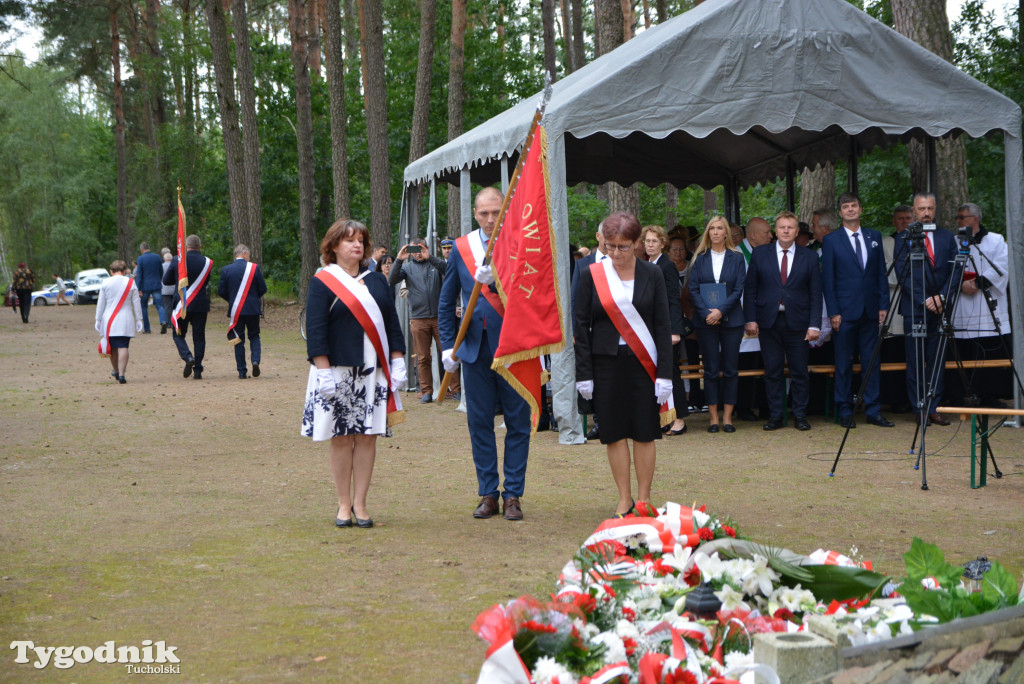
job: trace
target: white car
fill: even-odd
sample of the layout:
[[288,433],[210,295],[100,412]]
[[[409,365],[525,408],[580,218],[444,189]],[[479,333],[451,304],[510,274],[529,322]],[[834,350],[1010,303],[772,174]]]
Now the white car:
[[[56,304],[57,300],[57,296],[59,288],[56,283],[42,290],[34,291],[31,296],[32,306],[43,305]],[[66,286],[65,292],[65,296],[68,302],[74,301],[75,291],[74,287]]]
[[75,299],[75,303],[94,302],[98,299],[98,294],[104,280],[111,276],[106,269],[100,268],[80,271],[76,274],[74,281]]

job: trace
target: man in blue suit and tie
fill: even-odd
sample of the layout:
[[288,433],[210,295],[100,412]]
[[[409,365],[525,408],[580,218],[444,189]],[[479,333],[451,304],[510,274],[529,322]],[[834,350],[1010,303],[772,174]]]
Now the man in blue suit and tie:
[[[824,237],[822,247],[822,276],[826,309],[834,332],[835,364],[835,400],[842,427],[854,428],[852,393],[852,368],[855,354],[859,354],[863,372],[870,374],[863,398],[868,423],[882,427],[893,427],[893,423],[880,414],[880,360],[874,353],[879,334],[879,326],[885,319],[889,304],[885,262],[881,232],[860,227],[861,205],[859,197],[853,193],[843,193],[839,198],[839,209],[843,226]],[[875,365],[868,368],[873,356]]]
[[252,364],[252,377],[260,377],[261,345],[260,335],[261,297],[268,291],[259,266],[249,262],[250,250],[245,244],[238,244],[234,250],[234,262],[222,268],[218,290],[218,295],[229,302],[228,316],[233,326],[228,337],[237,336],[239,342],[233,346],[239,379],[247,379],[247,370],[245,354],[245,339],[248,331]]
[[803,432],[811,428],[806,416],[809,399],[808,342],[819,338],[822,302],[820,265],[817,256],[812,250],[794,244],[799,231],[799,219],[795,214],[785,211],[778,214],[775,223],[776,242],[758,246],[752,252],[746,275],[743,300],[746,334],[759,337],[765,365],[765,379],[771,418],[762,428],[769,432],[783,427],[786,390],[785,366],[788,361],[792,385],[794,426]]
[[[901,287],[900,311],[904,318],[907,390],[909,401],[914,408],[927,410],[929,424],[949,425],[949,421],[936,411],[943,394],[944,369],[938,373],[932,398],[926,407],[920,406],[923,393],[935,367],[943,368],[944,358],[937,358],[941,317],[951,283],[957,249],[956,239],[951,232],[934,225],[936,202],[935,194],[918,192],[913,199],[914,221],[923,224],[925,257],[920,272],[910,269],[911,229],[903,230],[895,236],[894,261]],[[927,334],[924,343],[924,359],[918,360],[918,338],[911,334],[915,327],[922,324]],[[954,289],[959,289],[960,279],[956,273]]]
[[140,292],[144,327],[143,332],[147,334],[152,333],[148,313],[148,302],[151,296],[157,310],[161,327],[161,334],[165,334],[167,326],[167,313],[163,307],[161,291],[163,272],[163,258],[151,252],[148,242],[141,242],[140,247],[140,255],[137,260],[136,282]]
[[[500,299],[491,285],[494,281],[490,266],[482,265],[488,242],[497,224],[503,200],[501,192],[490,186],[480,191],[475,199],[474,217],[481,228],[457,239],[442,284],[438,315],[443,364],[447,372],[456,372],[459,362],[463,364],[463,381],[466,392],[467,419],[481,500],[473,514],[476,519],[490,518],[498,512],[499,479],[494,428],[495,407],[499,398],[503,410],[506,428],[504,456],[504,484],[502,512],[506,520],[523,520],[520,498],[524,491],[530,435],[530,413],[528,403],[491,367],[501,332],[503,309]],[[484,284],[471,316],[467,333],[455,356],[453,350],[461,320],[456,317],[456,308],[467,303],[477,280]]]

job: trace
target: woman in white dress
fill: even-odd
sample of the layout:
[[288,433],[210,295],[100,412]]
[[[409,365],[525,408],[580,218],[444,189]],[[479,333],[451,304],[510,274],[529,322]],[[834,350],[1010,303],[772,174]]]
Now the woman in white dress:
[[96,310],[95,328],[101,335],[99,350],[101,354],[109,356],[112,368],[111,374],[121,385],[126,383],[125,373],[129,358],[129,345],[131,338],[143,329],[141,305],[139,291],[134,281],[126,275],[127,267],[123,260],[116,260],[110,265],[111,277],[104,280],[99,293]]
[[404,356],[405,345],[391,289],[384,274],[368,270],[371,243],[368,228],[355,220],[341,219],[331,226],[320,245],[323,268],[311,281],[308,290],[306,313],[307,354],[311,365],[307,386],[301,433],[317,441],[330,441],[329,455],[338,497],[337,527],[357,526],[367,528],[374,524],[367,511],[366,500],[374,466],[377,435],[391,436],[390,426],[404,420],[397,391],[407,378]]

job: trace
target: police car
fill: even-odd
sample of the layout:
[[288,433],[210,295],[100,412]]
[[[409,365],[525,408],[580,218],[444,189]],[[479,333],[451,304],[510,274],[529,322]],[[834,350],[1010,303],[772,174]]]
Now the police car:
[[[44,289],[35,291],[31,294],[33,306],[42,305],[56,304],[59,287],[56,283]],[[74,301],[75,291],[73,287],[67,286],[65,289],[65,295],[68,302]]]

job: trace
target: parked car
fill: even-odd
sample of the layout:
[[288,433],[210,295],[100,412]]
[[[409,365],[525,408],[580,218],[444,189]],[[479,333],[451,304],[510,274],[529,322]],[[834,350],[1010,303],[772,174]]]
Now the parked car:
[[99,268],[80,271],[75,275],[74,283],[75,303],[79,304],[87,302],[97,302],[99,291],[104,280],[110,277],[109,272],[105,269]]
[[[57,284],[52,284],[46,288],[32,292],[32,305],[48,305],[57,301],[57,296],[59,288]],[[75,294],[75,288],[66,285],[65,294],[68,301],[72,301]]]

